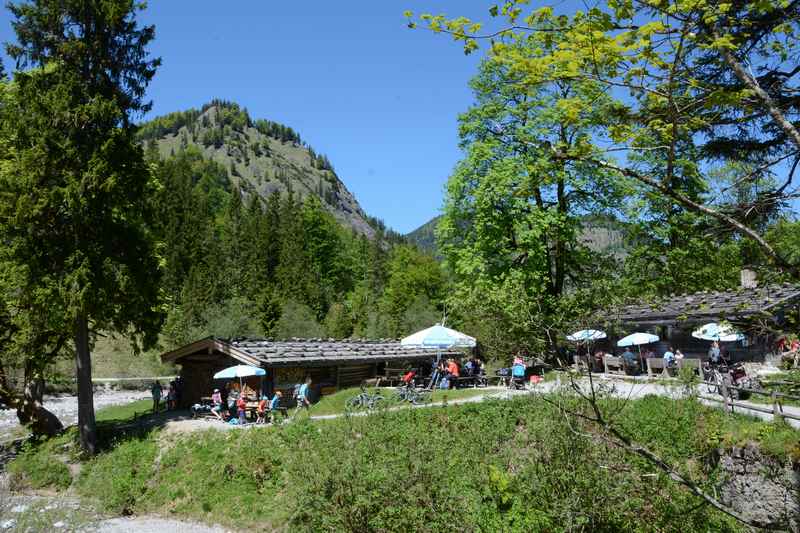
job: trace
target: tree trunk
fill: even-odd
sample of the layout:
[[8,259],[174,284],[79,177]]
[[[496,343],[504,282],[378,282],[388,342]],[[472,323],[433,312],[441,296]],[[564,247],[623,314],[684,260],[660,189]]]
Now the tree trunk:
[[44,382],[41,377],[35,376],[30,380],[26,379],[25,391],[22,396],[17,392],[11,389],[8,384],[3,366],[0,364],[0,403],[16,409],[19,423],[29,427],[34,436],[46,436],[51,437],[60,433],[63,429],[63,424],[55,415],[43,407],[42,401]]
[[89,344],[88,320],[85,314],[81,314],[76,318],[75,325],[76,372],[78,391],[78,423],[81,448],[88,455],[95,455],[97,438],[93,398],[91,363]]

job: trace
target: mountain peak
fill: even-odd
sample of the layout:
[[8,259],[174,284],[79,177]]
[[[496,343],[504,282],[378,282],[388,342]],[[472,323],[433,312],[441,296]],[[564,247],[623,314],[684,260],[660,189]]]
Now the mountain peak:
[[191,146],[200,151],[204,158],[217,162],[226,169],[231,184],[239,189],[245,197],[255,193],[265,199],[274,193],[286,193],[290,191],[304,198],[310,195],[317,196],[325,208],[344,225],[367,237],[374,237],[376,220],[368,217],[352,194],[337,175],[327,157],[317,153],[302,140],[298,132],[285,125],[265,119],[253,120],[246,109],[233,102],[215,99],[198,109],[174,112],[154,119],[141,125],[139,131],[139,139],[165,158]]

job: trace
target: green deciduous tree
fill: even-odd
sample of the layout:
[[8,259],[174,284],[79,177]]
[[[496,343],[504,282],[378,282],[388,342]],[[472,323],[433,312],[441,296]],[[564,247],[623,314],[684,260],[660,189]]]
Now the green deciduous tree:
[[[393,248],[387,265],[388,275],[386,285],[379,306],[384,322],[382,326],[385,336],[399,337],[414,333],[408,329],[417,326],[420,322],[413,314],[432,315],[436,310],[430,311],[430,302],[442,302],[445,289],[445,277],[439,262],[411,246],[401,245]],[[408,318],[413,318],[410,324]]]
[[[479,74],[472,83],[477,103],[460,118],[460,130],[465,156],[448,182],[444,213],[438,227],[440,250],[455,275],[456,287],[452,309],[469,322],[472,308],[482,317],[473,325],[496,350],[508,350],[508,343],[491,342],[500,337],[492,332],[526,330],[508,338],[528,349],[555,348],[542,329],[528,329],[534,323],[544,323],[564,313],[565,294],[592,281],[602,259],[579,240],[584,215],[610,212],[621,203],[625,185],[605,171],[577,161],[561,161],[549,157],[552,145],[571,149],[588,141],[598,116],[610,112],[610,99],[595,82],[567,82],[521,92],[517,90],[518,74],[501,61],[490,58],[483,63]],[[531,42],[518,46],[517,54],[525,54],[546,44],[532,37]],[[518,305],[520,298],[529,300],[532,305]],[[531,335],[544,335],[535,343]]]
[[[421,20],[433,31],[448,33],[465,43],[466,52],[477,49],[481,40],[491,43],[490,56],[507,67],[516,77],[510,90],[522,94],[558,87],[564,83],[591,82],[601,86],[612,101],[608,112],[595,116],[593,134],[576,144],[557,143],[544,146],[552,161],[573,161],[638,182],[661,202],[678,206],[752,241],[773,266],[800,276],[799,266],[771,247],[758,223],[741,216],[742,212],[774,210],[797,192],[793,177],[800,157],[800,134],[796,125],[800,112],[798,49],[800,6],[795,2],[742,1],[721,3],[703,0],[607,1],[567,14],[556,14],[550,6],[527,10],[525,0],[511,0],[490,8],[490,15],[501,20],[498,33],[482,34],[482,24],[466,18],[424,15]],[[736,214],[716,204],[707,192],[713,178],[708,171],[722,162],[746,163],[735,179],[743,184],[761,179],[765,173],[775,178],[771,186],[758,192]],[[576,115],[596,104],[563,98],[557,105],[569,106]],[[525,47],[532,39],[540,45]]]
[[82,448],[90,454],[95,452],[96,435],[92,395],[90,350],[93,333],[101,329],[127,333],[140,347],[154,343],[162,317],[158,309],[160,269],[154,253],[149,199],[154,185],[140,145],[135,141],[132,115],[149,109],[142,97],[159,61],[148,58],[147,46],[155,34],[152,27],[139,27],[134,16],[140,6],[131,0],[41,0],[9,4],[18,43],[6,46],[9,53],[25,71],[17,72],[4,103],[2,127],[5,147],[0,177],[0,238],[4,243],[1,257],[6,301],[14,312],[12,318],[22,331],[32,331],[32,314],[44,316],[54,331],[69,334],[75,345],[79,398],[79,426]]

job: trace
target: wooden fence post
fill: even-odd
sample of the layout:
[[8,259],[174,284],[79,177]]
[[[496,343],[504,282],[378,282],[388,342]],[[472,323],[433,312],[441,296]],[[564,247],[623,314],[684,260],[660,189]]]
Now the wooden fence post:
[[[720,382],[720,389],[723,399],[723,406],[726,411],[729,406],[729,393],[727,385],[723,378]],[[732,413],[733,407],[732,402],[730,406]]]
[[783,416],[782,411],[778,402],[778,398],[777,391],[772,391],[771,395],[772,399],[773,409],[773,422],[783,422]]

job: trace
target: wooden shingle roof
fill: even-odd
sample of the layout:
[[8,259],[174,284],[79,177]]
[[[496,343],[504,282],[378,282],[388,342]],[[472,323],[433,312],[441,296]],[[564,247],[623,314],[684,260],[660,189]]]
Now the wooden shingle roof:
[[760,316],[767,318],[774,316],[781,309],[800,302],[800,285],[792,284],[779,284],[753,288],[728,291],[708,291],[667,297],[650,303],[639,303],[623,307],[619,312],[617,318],[624,322],[639,324],[697,323],[724,320],[735,322],[745,321]]
[[[425,359],[436,357],[437,352],[436,348],[405,347],[399,341],[387,339],[375,340],[353,339],[338,340],[328,339],[291,339],[283,341],[268,339],[231,339],[207,338],[166,353],[161,356],[162,362],[179,362],[183,358],[194,354],[219,352],[250,365],[267,367],[280,366],[330,365],[344,363],[360,363]],[[456,355],[453,351],[437,351],[444,355]]]

